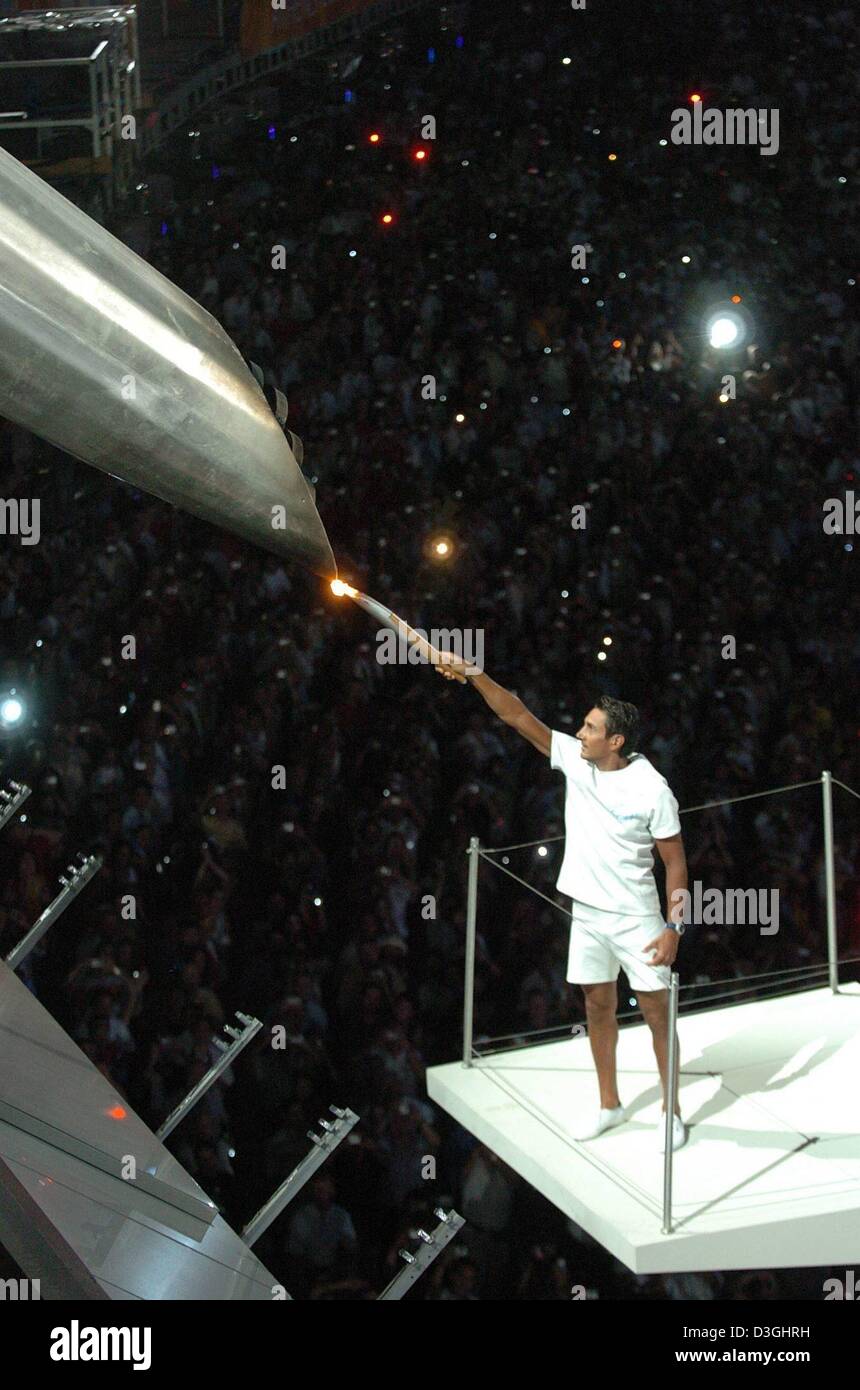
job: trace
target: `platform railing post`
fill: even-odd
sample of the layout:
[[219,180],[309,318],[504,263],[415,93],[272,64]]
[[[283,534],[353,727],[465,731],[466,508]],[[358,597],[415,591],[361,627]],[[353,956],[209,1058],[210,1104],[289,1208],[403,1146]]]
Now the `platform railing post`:
[[839,993],[835,881],[832,793],[832,779],[830,771],[823,771],[821,776],[824,838],[824,855],[828,965],[829,983],[832,993]]
[[472,1065],[474,981],[476,941],[477,899],[479,859],[479,838],[472,835],[467,853],[469,857],[466,926],[464,998],[463,1039],[463,1064],[468,1067]]
[[672,1192],[673,1132],[678,1070],[678,1051],[677,1028],[679,980],[677,972],[672,970],[669,990],[668,1025],[668,1056],[666,1093],[664,1174],[663,1197],[663,1218],[662,1233],[667,1235],[672,1233]]

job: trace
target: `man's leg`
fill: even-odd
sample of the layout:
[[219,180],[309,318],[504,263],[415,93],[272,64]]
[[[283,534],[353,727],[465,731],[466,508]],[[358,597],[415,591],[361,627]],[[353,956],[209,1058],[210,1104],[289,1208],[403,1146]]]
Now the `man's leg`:
[[[642,1013],[651,1031],[653,1045],[662,1084],[663,1100],[663,1111],[665,1111],[668,1082],[668,990],[644,991],[636,988],[636,996]],[[680,1074],[680,1052],[678,1047],[678,1063],[674,1103],[674,1112],[680,1116],[678,1093]]]
[[581,985],[584,992],[588,1034],[597,1074],[600,1092],[600,1106],[605,1109],[616,1109],[620,1103],[617,1090],[616,1053],[618,1035],[617,1012],[617,987],[615,981]]

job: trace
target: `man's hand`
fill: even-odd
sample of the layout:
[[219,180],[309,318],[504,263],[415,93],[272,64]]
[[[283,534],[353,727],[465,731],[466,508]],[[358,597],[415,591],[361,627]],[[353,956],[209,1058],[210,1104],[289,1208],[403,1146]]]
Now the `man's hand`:
[[654,966],[665,965],[672,965],[677,955],[679,940],[678,932],[667,926],[659,936],[653,939],[645,948],[645,952],[654,950],[654,954],[649,963]]
[[440,652],[440,661],[434,668],[447,680],[456,680],[461,683],[468,683],[466,675],[467,663],[461,658],[450,652]]

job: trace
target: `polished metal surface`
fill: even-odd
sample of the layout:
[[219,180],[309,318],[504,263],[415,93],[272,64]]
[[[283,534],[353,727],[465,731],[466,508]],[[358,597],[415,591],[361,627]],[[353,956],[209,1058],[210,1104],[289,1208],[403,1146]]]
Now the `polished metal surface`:
[[337,573],[333,555],[313,498],[288,441],[233,341],[207,311],[7,152],[0,149],[0,413],[92,465],[328,578]]
[[28,1278],[41,1280],[42,1298],[213,1300],[269,1301],[290,1297],[246,1244],[224,1221],[207,1195],[4,962],[0,961],[0,1241]]

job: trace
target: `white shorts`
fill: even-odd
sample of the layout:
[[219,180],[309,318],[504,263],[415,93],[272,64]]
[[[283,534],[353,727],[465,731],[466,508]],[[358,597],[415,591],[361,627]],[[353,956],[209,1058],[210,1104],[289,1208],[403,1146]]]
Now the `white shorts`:
[[571,983],[586,984],[616,981],[622,967],[631,986],[645,991],[669,988],[671,977],[670,967],[666,965],[655,966],[651,964],[652,952],[644,950],[666,927],[660,912],[643,916],[614,913],[573,900],[567,974],[566,979]]

